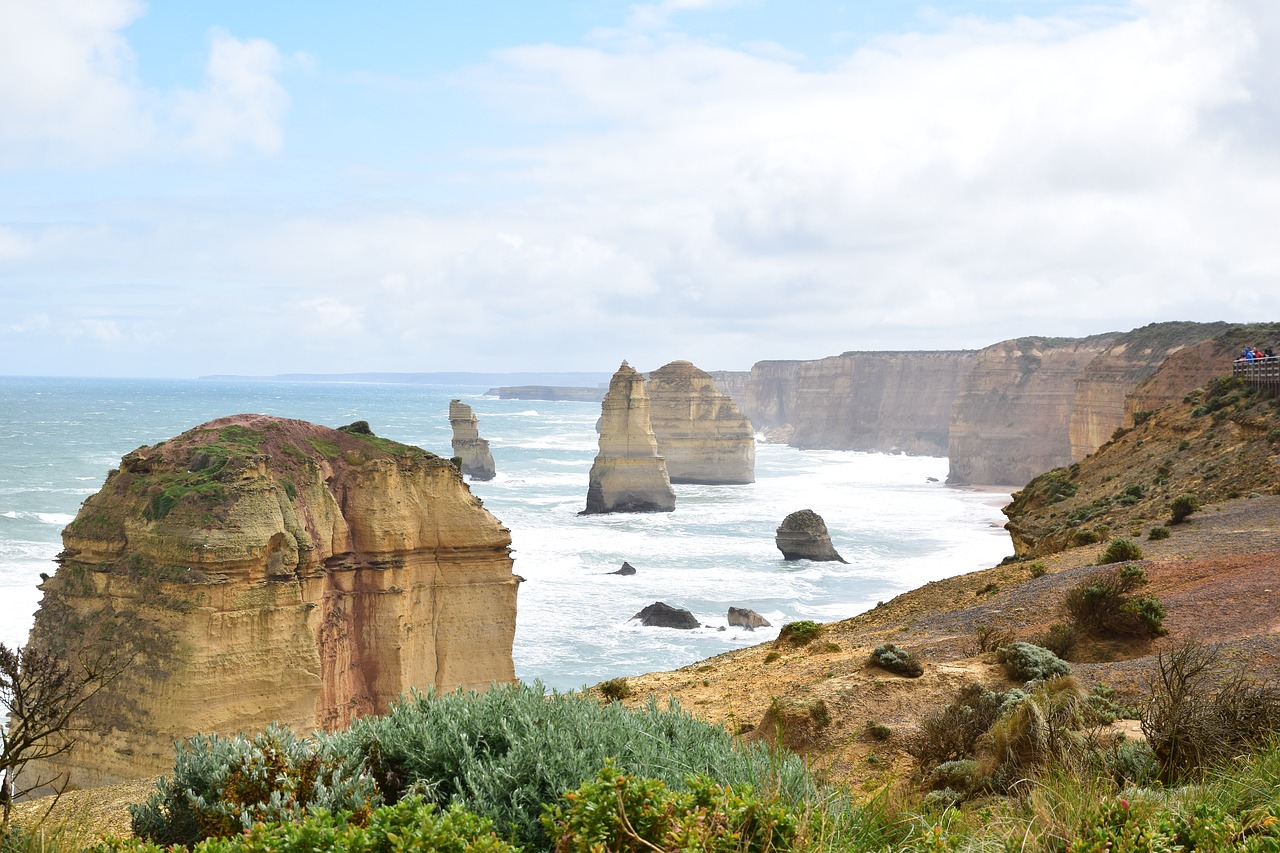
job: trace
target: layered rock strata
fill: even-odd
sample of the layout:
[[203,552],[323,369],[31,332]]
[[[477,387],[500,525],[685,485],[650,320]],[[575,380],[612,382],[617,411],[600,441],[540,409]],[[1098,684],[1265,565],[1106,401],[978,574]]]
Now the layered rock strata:
[[843,563],[847,562],[841,557],[832,544],[827,526],[821,516],[809,509],[805,509],[788,514],[776,532],[775,544],[786,560],[837,561]]
[[119,648],[136,654],[133,665],[86,707],[90,730],[69,754],[31,772],[68,774],[73,787],[90,787],[155,775],[170,767],[174,742],[199,732],[223,734],[260,729],[274,719],[303,731],[340,728],[360,715],[379,712],[409,688],[483,688],[514,679],[511,651],[515,627],[517,579],[512,573],[509,531],[474,498],[450,461],[385,439],[261,415],[240,415],[209,422],[169,441],[130,452],[65,530],[57,572],[45,582],[30,641],[36,647],[71,656],[81,649]]
[[792,427],[786,442],[794,447],[945,455],[947,448],[951,405],[978,355],[971,351],[940,351],[936,352],[853,352],[808,362],[761,362],[753,369],[748,388],[748,414],[757,428]]
[[449,415],[452,431],[451,445],[455,456],[460,457],[463,474],[475,480],[486,481],[493,479],[496,474],[495,463],[487,440],[480,437],[478,429],[478,421],[470,406],[458,400],[450,400]]
[[674,361],[650,373],[646,386],[649,403],[650,424],[671,482],[718,485],[746,484],[754,482],[755,442],[751,424],[731,398],[719,389],[710,375],[686,361]]
[[668,512],[674,510],[676,499],[663,458],[658,453],[656,440],[650,424],[649,403],[642,375],[624,361],[614,376],[602,404],[598,453],[591,467],[585,514],[624,512]]

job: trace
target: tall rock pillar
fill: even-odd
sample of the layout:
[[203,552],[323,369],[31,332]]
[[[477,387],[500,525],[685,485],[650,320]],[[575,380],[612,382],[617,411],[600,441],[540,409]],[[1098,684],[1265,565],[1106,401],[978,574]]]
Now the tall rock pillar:
[[754,482],[755,443],[752,425],[731,398],[719,390],[711,376],[687,361],[674,361],[651,373],[646,388],[650,403],[650,421],[659,452],[664,458],[671,482],[718,485],[748,484]]
[[475,480],[487,481],[493,479],[496,473],[495,464],[487,441],[479,437],[477,418],[469,405],[457,400],[450,400],[449,415],[452,431],[452,439],[451,443],[454,454],[461,459],[461,469],[463,474]]
[[663,458],[658,454],[657,443],[650,424],[649,403],[642,375],[624,361],[613,377],[602,404],[599,451],[591,469],[585,514],[620,512],[669,512],[675,509],[675,497]]

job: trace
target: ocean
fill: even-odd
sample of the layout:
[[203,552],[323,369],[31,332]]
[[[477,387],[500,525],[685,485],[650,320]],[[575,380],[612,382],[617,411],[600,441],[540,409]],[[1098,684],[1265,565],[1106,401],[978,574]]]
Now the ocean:
[[[999,508],[1009,495],[945,487],[947,459],[838,451],[803,451],[780,445],[758,444],[756,483],[744,486],[676,486],[677,510],[669,514],[581,516],[595,444],[599,404],[509,400],[485,396],[483,387],[325,382],[0,377],[0,643],[23,644],[39,602],[40,573],[53,573],[62,529],[125,453],[221,416],[252,411],[336,426],[366,419],[377,434],[451,457],[448,401],[459,398],[472,406],[495,458],[498,477],[469,486],[512,532],[516,572],[527,580],[520,587],[514,657],[517,676],[566,691],[618,676],[675,668],[725,651],[768,641],[785,621],[845,619],[928,581],[988,567],[1013,552]],[[784,562],[774,544],[775,529],[788,513],[805,507],[824,517],[836,547],[849,564]],[[655,600],[691,610],[706,627],[689,631],[641,627],[629,618]],[[754,632],[724,627],[728,606],[752,608],[774,624]],[[634,576],[611,575],[625,560],[638,569]]]

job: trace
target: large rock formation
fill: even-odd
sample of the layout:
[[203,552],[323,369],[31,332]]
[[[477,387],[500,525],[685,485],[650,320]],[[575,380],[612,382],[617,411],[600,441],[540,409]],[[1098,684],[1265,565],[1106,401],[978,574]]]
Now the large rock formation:
[[493,479],[496,474],[495,464],[487,440],[480,438],[478,430],[478,421],[469,405],[457,400],[450,400],[449,415],[452,431],[451,445],[455,456],[460,457],[462,473],[476,480],[486,481]]
[[721,485],[754,483],[755,441],[751,423],[729,396],[718,389],[711,376],[687,361],[674,361],[650,373],[646,386],[650,423],[671,482]]
[[94,786],[154,775],[171,766],[173,743],[197,732],[222,733],[259,729],[275,719],[301,730],[340,728],[359,715],[379,712],[409,688],[483,688],[514,679],[511,651],[515,627],[517,579],[512,573],[509,532],[473,496],[450,461],[385,439],[261,415],[239,415],[212,422],[127,456],[64,532],[58,571],[42,585],[44,595],[29,641],[36,647],[71,656],[80,647],[136,649],[134,664],[89,705],[90,731],[69,755],[31,771],[69,773],[73,786]]
[[951,404],[977,357],[973,351],[941,351],[933,352],[850,352],[837,356],[806,362],[760,362],[754,367],[748,384],[747,413],[757,428],[768,430],[789,424],[788,444],[797,447],[942,455],[946,453]]
[[777,530],[775,541],[785,560],[790,561],[804,559],[815,561],[835,561],[846,563],[833,546],[825,521],[821,516],[808,508],[791,513],[787,516]]
[[675,497],[663,458],[658,454],[656,441],[650,425],[649,404],[642,375],[624,361],[613,377],[603,402],[600,424],[599,450],[590,472],[585,514],[621,512],[658,512],[675,510]]

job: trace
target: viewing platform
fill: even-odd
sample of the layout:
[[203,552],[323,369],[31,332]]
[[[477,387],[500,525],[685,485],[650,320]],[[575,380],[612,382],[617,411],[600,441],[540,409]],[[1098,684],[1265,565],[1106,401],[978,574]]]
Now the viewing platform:
[[1233,364],[1232,376],[1244,379],[1251,384],[1265,389],[1274,394],[1280,394],[1280,355],[1249,360],[1245,359],[1236,360]]

